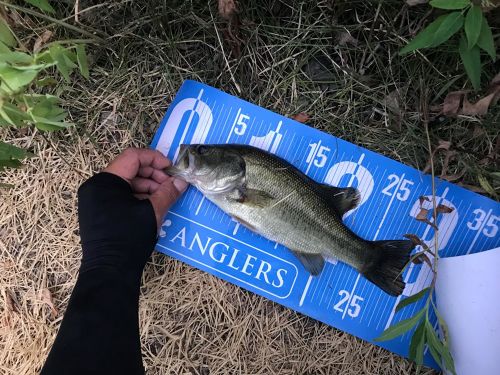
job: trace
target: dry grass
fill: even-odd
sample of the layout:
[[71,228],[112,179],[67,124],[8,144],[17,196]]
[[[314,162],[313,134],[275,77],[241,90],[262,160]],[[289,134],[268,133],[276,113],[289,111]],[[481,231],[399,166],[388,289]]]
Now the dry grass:
[[[194,78],[286,115],[303,111],[310,114],[312,125],[421,169],[428,156],[417,112],[420,86],[428,87],[430,104],[439,103],[447,89],[458,89],[464,80],[451,52],[444,50],[402,60],[394,55],[419,19],[409,20],[407,9],[401,8],[400,1],[376,2],[294,2],[268,1],[265,6],[242,0],[241,57],[232,57],[213,3],[176,1],[103,1],[78,17],[83,27],[95,29],[108,39],[106,45],[91,49],[92,65],[90,81],[75,81],[64,96],[72,118],[79,126],[70,131],[44,137],[38,132],[11,133],[15,143],[30,149],[37,155],[22,170],[6,172],[0,181],[14,184],[16,188],[0,191],[0,281],[1,299],[0,374],[34,374],[44,361],[65,310],[79,266],[80,253],[76,209],[77,186],[128,145],[146,146],[183,79]],[[416,368],[406,360],[157,253],[145,269],[140,306],[141,339],[147,374],[413,374]],[[438,124],[431,129],[434,144],[438,139],[451,140],[457,153],[448,170],[451,174],[465,169],[464,183],[477,185],[477,174],[488,175],[496,166],[480,164],[487,154],[491,154],[499,134],[500,113],[497,109],[481,122],[467,117]],[[391,119],[384,115],[383,99],[396,89],[404,112],[400,130],[387,126]],[[358,45],[336,45],[345,30],[358,39]],[[52,317],[45,290],[49,290],[59,314]],[[81,0],[80,9],[85,10],[94,3]],[[491,64],[484,67],[491,76],[496,68]],[[72,3],[60,12],[72,13]],[[475,136],[470,135],[475,127],[481,128]]]

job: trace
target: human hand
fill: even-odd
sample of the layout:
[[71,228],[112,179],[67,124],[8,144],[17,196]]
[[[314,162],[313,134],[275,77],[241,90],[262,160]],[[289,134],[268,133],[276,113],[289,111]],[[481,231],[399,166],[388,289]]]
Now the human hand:
[[145,149],[128,149],[111,162],[104,170],[83,183],[78,192],[78,209],[81,241],[83,254],[80,272],[97,267],[109,267],[117,269],[128,278],[138,282],[144,266],[152,251],[157,239],[157,231],[167,211],[187,187],[187,182],[166,175],[162,170],[172,163],[159,152]]
[[165,215],[170,207],[186,189],[188,184],[183,180],[169,176],[163,170],[171,165],[171,161],[158,151],[143,149],[130,148],[126,150],[111,162],[103,171],[119,176],[125,180],[130,184],[135,196],[140,199],[149,199],[154,209],[158,228],[159,228]]

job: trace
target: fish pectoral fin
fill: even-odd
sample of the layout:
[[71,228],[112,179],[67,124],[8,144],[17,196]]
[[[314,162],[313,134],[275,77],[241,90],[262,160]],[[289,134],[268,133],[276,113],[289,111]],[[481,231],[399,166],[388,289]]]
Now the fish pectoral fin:
[[316,276],[320,274],[324,266],[325,262],[324,257],[320,254],[311,254],[303,253],[295,251],[291,251],[301,263],[304,267],[311,275]]
[[234,189],[228,193],[227,193],[226,197],[230,200],[231,200],[235,201],[239,203],[243,203],[245,199],[245,197],[244,192],[242,188],[236,188]]
[[256,227],[255,226],[251,224],[247,221],[236,215],[232,215],[232,218],[245,227],[253,231],[256,231]]
[[240,202],[241,203],[257,207],[265,207],[270,205],[275,200],[272,196],[265,192],[260,190],[252,189],[244,189],[243,196]]
[[274,199],[271,195],[263,191],[254,189],[250,189],[243,187],[239,187],[241,188],[236,188],[226,195],[227,199],[229,199],[239,203],[257,207],[265,207],[271,205]]
[[355,188],[349,187],[345,188],[341,188],[328,185],[324,184],[321,184],[322,194],[332,208],[334,208],[337,213],[342,216],[347,212],[355,208],[358,204],[360,199],[360,195],[359,191]]

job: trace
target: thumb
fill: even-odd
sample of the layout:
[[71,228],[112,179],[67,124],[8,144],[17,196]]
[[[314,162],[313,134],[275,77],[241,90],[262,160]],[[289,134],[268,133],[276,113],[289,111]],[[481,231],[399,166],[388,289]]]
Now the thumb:
[[154,193],[150,195],[149,200],[150,200],[154,210],[158,227],[160,226],[162,221],[168,210],[177,200],[188,187],[188,183],[178,178],[171,177],[161,184],[158,188]]

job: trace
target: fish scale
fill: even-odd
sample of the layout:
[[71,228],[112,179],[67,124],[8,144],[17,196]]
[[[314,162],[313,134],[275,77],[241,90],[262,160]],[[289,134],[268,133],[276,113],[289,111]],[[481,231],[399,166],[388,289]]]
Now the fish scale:
[[357,268],[361,267],[366,251],[366,243],[358,238],[340,222],[337,214],[330,208],[325,200],[315,192],[315,183],[302,178],[297,171],[280,160],[270,155],[259,152],[248,152],[242,155],[246,162],[246,180],[248,188],[264,191],[273,197],[276,205],[262,208],[249,206],[244,204],[229,204],[225,201],[214,203],[223,205],[230,215],[240,217],[244,216],[244,220],[252,225],[260,233],[273,241],[278,242],[295,251],[314,254],[320,253],[337,258]]

